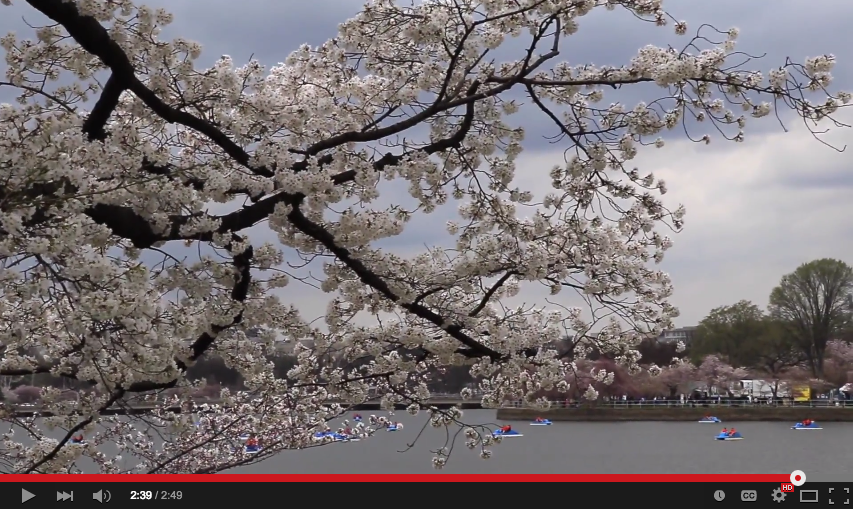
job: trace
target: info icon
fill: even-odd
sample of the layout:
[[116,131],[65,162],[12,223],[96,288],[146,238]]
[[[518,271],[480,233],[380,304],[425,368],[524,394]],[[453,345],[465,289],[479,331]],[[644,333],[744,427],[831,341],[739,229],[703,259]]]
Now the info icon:
[[806,481],[806,474],[800,470],[796,470],[790,474],[790,481],[793,485],[798,487],[804,485]]

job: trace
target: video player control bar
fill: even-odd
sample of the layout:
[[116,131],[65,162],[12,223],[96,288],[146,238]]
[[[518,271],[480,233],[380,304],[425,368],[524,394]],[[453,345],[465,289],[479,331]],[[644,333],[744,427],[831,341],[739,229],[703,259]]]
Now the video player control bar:
[[[0,482],[0,496],[7,501],[19,496],[26,509],[48,507],[56,509],[59,504],[93,507],[109,504],[112,508],[165,506],[184,507],[186,502],[196,507],[219,508],[230,504],[237,507],[245,506],[248,500],[286,500],[307,489],[323,491],[327,488],[312,486],[295,486],[288,482],[152,482],[141,476],[138,482],[90,483],[54,483],[50,482],[28,483]],[[665,482],[665,475],[660,483],[580,483],[571,485],[572,497],[578,500],[596,500],[596,505],[634,507],[639,503],[655,504],[662,507],[732,507],[758,509],[762,507],[781,508],[781,504],[820,503],[826,505],[848,505],[853,483],[830,483],[810,482],[804,486],[783,487],[779,483],[755,482],[711,483]],[[470,498],[470,505],[481,507],[502,507],[507,505],[507,487],[512,492],[522,493],[525,488],[505,486],[500,489],[482,489],[477,486],[468,486],[463,490],[458,483],[440,483],[428,486],[430,493],[446,491],[446,498],[462,499],[461,505],[466,506],[466,497]],[[363,481],[349,485],[345,476],[329,476],[329,483],[344,484],[341,488],[357,497],[363,494],[366,504],[379,495],[381,487],[366,485]],[[413,489],[422,490],[426,487],[405,488],[404,482],[399,496],[403,497]]]

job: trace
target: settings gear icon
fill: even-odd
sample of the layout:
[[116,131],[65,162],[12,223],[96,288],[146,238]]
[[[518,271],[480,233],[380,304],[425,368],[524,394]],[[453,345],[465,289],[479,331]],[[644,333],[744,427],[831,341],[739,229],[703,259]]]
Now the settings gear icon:
[[775,488],[772,493],[773,500],[778,503],[780,503],[784,501],[786,497],[787,493],[783,492],[780,488]]

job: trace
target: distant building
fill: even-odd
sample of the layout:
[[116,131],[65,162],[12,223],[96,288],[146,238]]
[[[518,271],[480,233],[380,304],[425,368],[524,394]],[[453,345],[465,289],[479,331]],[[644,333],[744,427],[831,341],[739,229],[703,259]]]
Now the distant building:
[[666,343],[671,343],[682,342],[686,345],[690,344],[698,327],[694,326],[690,326],[686,327],[676,328],[664,332],[658,337],[658,341]]

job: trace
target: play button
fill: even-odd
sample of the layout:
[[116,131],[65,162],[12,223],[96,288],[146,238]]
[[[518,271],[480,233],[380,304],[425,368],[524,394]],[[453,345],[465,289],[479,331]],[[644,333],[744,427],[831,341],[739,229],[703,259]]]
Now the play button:
[[36,495],[30,492],[25,489],[22,489],[22,498],[20,502],[25,503],[35,497]]

